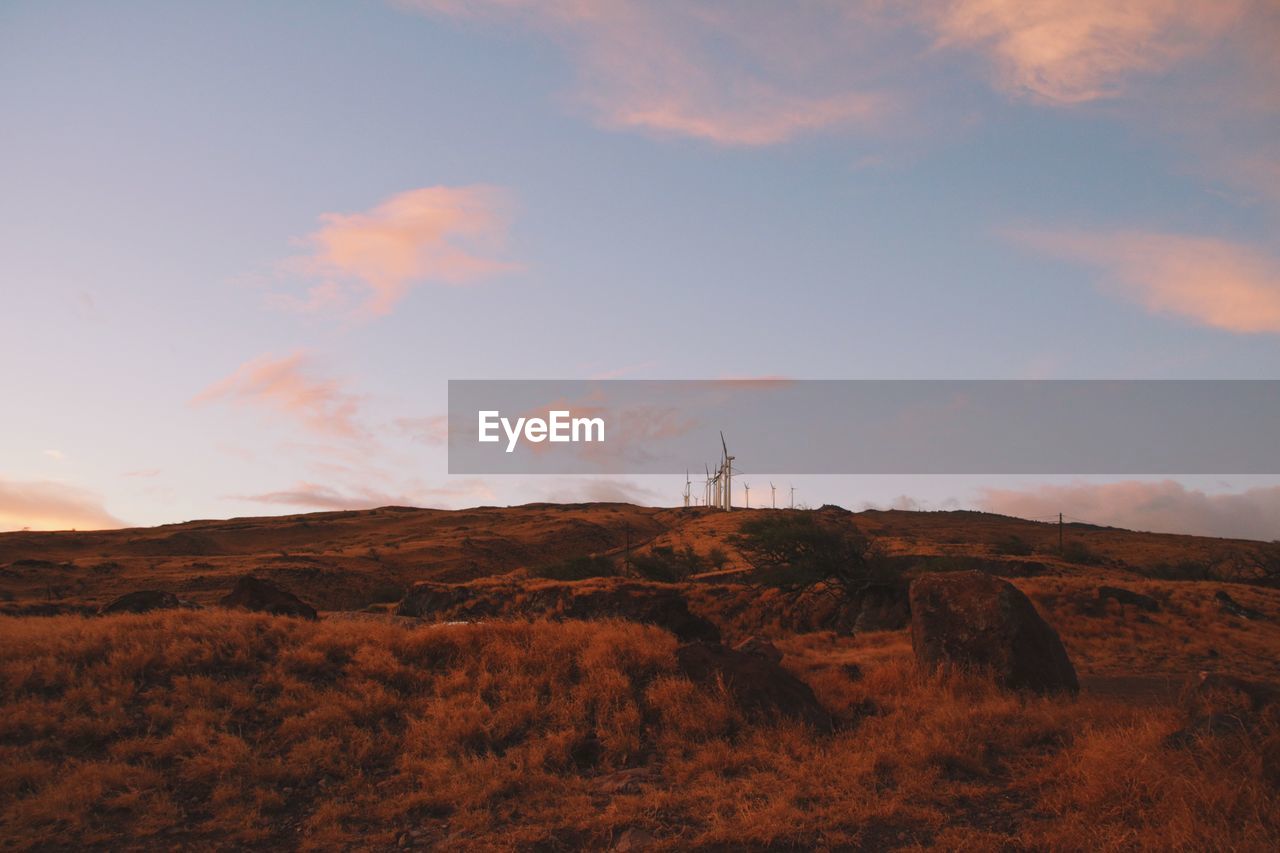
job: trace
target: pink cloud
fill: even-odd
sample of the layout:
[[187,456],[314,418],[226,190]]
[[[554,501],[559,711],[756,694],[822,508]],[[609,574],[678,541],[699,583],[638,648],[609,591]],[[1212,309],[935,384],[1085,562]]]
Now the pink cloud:
[[274,295],[273,303],[305,311],[324,311],[347,305],[354,298],[361,299],[361,311],[375,315],[387,314],[416,284],[464,285],[489,276],[518,269],[518,265],[499,259],[508,231],[507,201],[503,191],[488,186],[433,186],[402,192],[361,213],[326,213],[320,216],[321,226],[304,239],[311,251],[286,263],[287,268],[315,281],[303,299],[290,295]]
[[0,530],[74,530],[114,529],[128,526],[107,511],[98,496],[87,490],[63,483],[50,481],[11,481],[0,478]]
[[1267,540],[1274,539],[1280,529],[1280,486],[1250,489],[1236,493],[1212,494],[1187,488],[1174,480],[1156,482],[1133,481],[1099,484],[1045,485],[1025,490],[984,489],[980,494],[979,506],[986,511],[1026,518],[1050,518],[1060,512],[1069,517],[1098,524],[1148,531]]
[[393,493],[365,487],[341,489],[310,482],[300,482],[288,489],[253,495],[235,496],[231,499],[319,510],[344,510],[373,508],[383,506],[416,506],[441,500],[471,497],[492,498],[489,489],[481,481],[465,480],[440,487],[411,489],[403,493]]
[[401,0],[400,5],[429,12],[474,19],[513,22],[552,36],[568,51],[580,71],[579,98],[605,126],[697,138],[718,144],[756,146],[782,142],[806,133],[844,125],[868,127],[879,122],[886,98],[870,83],[877,75],[862,69],[888,26],[884,4],[868,0],[847,4],[696,4],[658,0],[623,0],[594,4],[565,0]]
[[407,417],[396,419],[395,424],[398,429],[409,436],[415,441],[431,446],[442,446],[448,443],[448,430],[449,424],[447,415],[437,415],[433,416],[412,418]]
[[335,380],[312,377],[309,356],[303,352],[294,352],[279,359],[268,353],[243,364],[230,375],[208,387],[193,399],[198,404],[219,400],[228,400],[237,404],[258,406],[279,412],[296,419],[313,432],[345,439],[364,438],[365,432],[357,423],[360,398],[348,392]]
[[977,49],[989,55],[996,65],[1000,87],[1051,102],[1072,103],[1114,96],[1121,92],[1124,81],[1135,74],[1164,72],[1179,62],[1208,51],[1246,14],[1252,4],[1245,0],[1024,0],[954,0],[950,3],[924,4],[925,16],[932,17],[942,45]]
[[1106,285],[1153,313],[1178,315],[1203,325],[1239,333],[1280,333],[1280,261],[1251,247],[1215,238],[1137,231],[1109,233],[1081,232],[1017,232],[1012,235],[1016,240],[1048,254],[1100,268],[1104,273]]

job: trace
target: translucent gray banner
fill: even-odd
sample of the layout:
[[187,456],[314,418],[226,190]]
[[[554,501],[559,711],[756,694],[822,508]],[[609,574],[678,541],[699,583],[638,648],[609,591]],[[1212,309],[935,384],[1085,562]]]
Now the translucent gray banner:
[[1214,475],[1280,474],[1280,380],[1025,380],[695,380],[450,380],[449,385],[449,471],[454,474],[680,474],[716,468],[727,446],[735,472],[746,474],[1005,474]]

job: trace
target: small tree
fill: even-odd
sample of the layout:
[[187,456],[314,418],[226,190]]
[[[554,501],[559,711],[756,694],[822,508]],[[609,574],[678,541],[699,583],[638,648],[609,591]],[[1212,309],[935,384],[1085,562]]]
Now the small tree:
[[821,585],[825,590],[854,597],[862,595],[869,589],[893,584],[896,578],[872,543],[856,526],[848,516],[829,512],[796,511],[786,510],[746,520],[731,541],[752,567],[754,576],[759,583],[792,591],[799,591]]

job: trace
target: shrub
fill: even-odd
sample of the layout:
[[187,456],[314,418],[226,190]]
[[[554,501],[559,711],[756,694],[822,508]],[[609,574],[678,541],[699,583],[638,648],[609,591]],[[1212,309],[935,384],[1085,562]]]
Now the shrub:
[[993,546],[993,551],[997,554],[1008,556],[1030,556],[1033,552],[1032,546],[1024,539],[1016,535],[1010,535],[997,541]]
[[1102,558],[1088,547],[1084,542],[1077,540],[1066,541],[1063,547],[1061,556],[1065,561],[1082,565],[1097,565],[1102,563]]
[[692,575],[705,569],[704,560],[687,544],[682,551],[676,551],[672,546],[654,546],[648,553],[632,555],[630,562],[634,572],[649,580],[672,583],[682,581]]
[[752,567],[757,581],[765,585],[795,590],[825,584],[848,593],[856,593],[887,581],[891,572],[870,541],[848,518],[810,512],[787,510],[745,521],[732,541]]

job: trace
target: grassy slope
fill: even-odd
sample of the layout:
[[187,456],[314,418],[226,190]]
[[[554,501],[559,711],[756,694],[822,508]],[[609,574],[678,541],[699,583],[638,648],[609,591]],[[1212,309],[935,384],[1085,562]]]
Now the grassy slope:
[[[698,690],[675,674],[673,638],[657,629],[624,623],[532,623],[410,627],[372,620],[332,619],[317,623],[212,611],[105,618],[0,619],[0,836],[13,846],[201,844],[295,846],[394,845],[403,835],[416,844],[478,849],[605,847],[626,828],[645,827],[671,849],[939,844],[970,849],[996,848],[1007,841],[1081,849],[1127,848],[1274,849],[1280,842],[1280,799],[1247,741],[1216,737],[1176,751],[1160,743],[1180,722],[1171,708],[1141,708],[1104,698],[1045,700],[1002,693],[972,676],[922,676],[908,663],[904,634],[862,636],[834,654],[820,634],[792,639],[787,660],[848,724],[828,739],[795,726],[748,722],[723,694]],[[622,768],[644,768],[632,790],[608,790]],[[861,661],[866,675],[853,681],[840,664]]]

